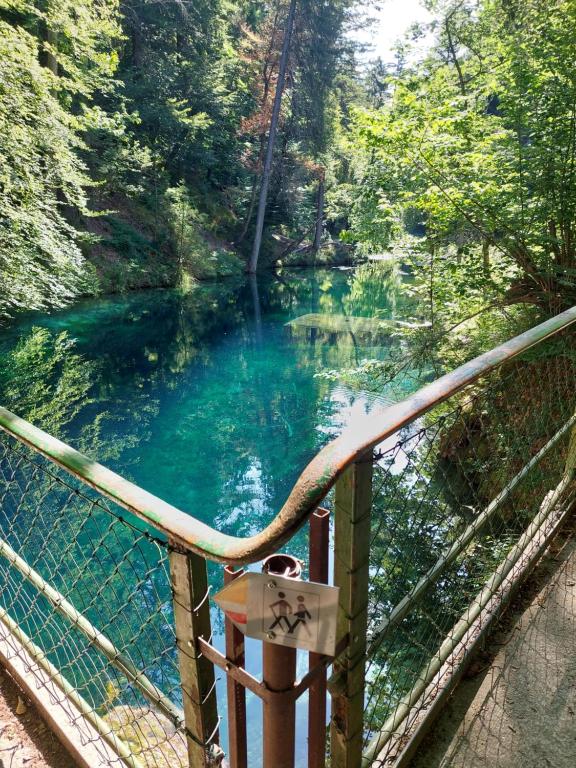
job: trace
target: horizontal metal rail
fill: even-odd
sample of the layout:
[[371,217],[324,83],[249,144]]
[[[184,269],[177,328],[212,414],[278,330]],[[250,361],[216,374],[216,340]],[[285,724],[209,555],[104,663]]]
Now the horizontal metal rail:
[[27,564],[4,540],[0,539],[0,556],[4,557],[14,567],[50,602],[55,609],[81,631],[90,642],[94,646],[152,703],[172,721],[177,728],[182,728],[184,721],[183,712],[142,672],[136,667],[130,659],[117,649],[111,641],[101,632],[58,591],[53,587],[38,573]]
[[368,451],[445,400],[494,369],[576,322],[576,306],[463,365],[421,389],[417,393],[401,402],[372,412],[355,423],[318,453],[308,465],[296,483],[283,507],[270,525],[254,536],[243,538],[226,535],[147,492],[0,406],[0,428],[20,441],[26,444],[122,507],[128,510],[168,537],[173,542],[210,560],[235,564],[256,562],[275,551],[300,528],[346,469]]
[[66,679],[44,653],[26,634],[12,617],[4,609],[0,609],[0,622],[22,647],[23,646],[34,661],[47,675],[90,723],[102,738],[114,751],[121,758],[123,763],[131,768],[144,768],[142,762],[133,754],[131,749],[116,735],[111,725],[98,715],[92,707]]
[[485,584],[480,592],[462,615],[427,666],[421,672],[419,678],[413,688],[403,699],[390,717],[373,737],[363,755],[363,766],[366,768],[375,762],[386,744],[402,723],[480,614],[534,540],[539,540],[534,559],[539,557],[569,512],[571,498],[566,499],[574,480],[575,471],[572,469],[565,475],[556,488],[545,497],[539,512],[515,545]]
[[388,631],[402,621],[419,600],[438,579],[442,574],[447,566],[454,562],[465,550],[475,537],[491,519],[518,486],[532,470],[576,423],[575,413],[532,458],[514,477],[466,529],[456,539],[448,549],[394,608],[387,617],[383,618],[377,626],[373,629],[367,654],[369,656],[375,651]]

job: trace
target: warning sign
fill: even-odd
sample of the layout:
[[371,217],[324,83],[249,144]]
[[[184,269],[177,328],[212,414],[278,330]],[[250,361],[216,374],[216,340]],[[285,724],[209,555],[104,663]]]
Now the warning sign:
[[250,572],[232,582],[215,596],[215,600],[230,618],[247,636],[282,645],[290,646],[331,656],[335,654],[337,616],[339,588],[315,583]]

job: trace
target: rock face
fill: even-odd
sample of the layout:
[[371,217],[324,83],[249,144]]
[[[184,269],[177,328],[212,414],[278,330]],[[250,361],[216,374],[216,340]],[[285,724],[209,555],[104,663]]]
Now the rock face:
[[177,730],[173,723],[164,715],[147,707],[133,707],[126,705],[120,705],[107,712],[104,718],[111,726],[115,734],[125,742],[146,768],[187,768],[188,764],[187,746],[184,734],[181,730]]

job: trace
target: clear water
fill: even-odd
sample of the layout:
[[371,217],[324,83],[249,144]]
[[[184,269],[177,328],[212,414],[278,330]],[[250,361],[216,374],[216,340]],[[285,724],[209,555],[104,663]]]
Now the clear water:
[[[67,310],[48,315],[32,314],[0,333],[0,403],[178,507],[222,531],[246,537],[264,527],[280,509],[298,475],[320,447],[362,411],[393,396],[389,390],[375,395],[354,386],[345,386],[325,373],[356,367],[367,359],[386,360],[396,339],[387,331],[357,326],[353,331],[338,331],[343,317],[409,320],[414,311],[401,288],[405,279],[396,266],[381,263],[350,270],[301,270],[272,277],[195,286],[187,292],[161,290],[83,302]],[[312,313],[319,316],[312,328],[296,329],[286,323]],[[249,719],[259,724],[259,704],[249,698]],[[302,543],[296,542],[290,550],[302,555]],[[408,377],[399,389],[413,387],[413,379]],[[212,569],[213,580],[220,581],[220,569]],[[257,653],[251,671],[258,673]]]
[[[301,271],[261,281],[199,285],[186,294],[162,290],[83,302],[64,312],[29,316],[0,335],[0,403],[196,517],[229,533],[246,536],[261,528],[275,516],[306,462],[359,411],[368,408],[376,397],[317,375],[352,367],[367,359],[386,359],[392,342],[388,334],[293,331],[285,323],[307,314],[406,319],[410,311],[401,293],[401,275],[386,265],[370,265],[357,270]],[[384,392],[377,399],[386,400],[391,394]]]

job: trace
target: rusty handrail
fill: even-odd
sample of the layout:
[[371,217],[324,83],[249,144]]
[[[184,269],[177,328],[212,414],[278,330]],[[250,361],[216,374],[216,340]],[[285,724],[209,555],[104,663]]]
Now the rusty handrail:
[[308,465],[297,481],[281,510],[272,522],[258,534],[245,538],[234,537],[220,532],[142,489],[0,406],[0,428],[23,443],[28,445],[103,495],[134,514],[168,537],[171,542],[194,552],[209,560],[237,564],[256,562],[275,551],[300,528],[326,495],[343,471],[367,452],[401,429],[482,376],[563,329],[576,322],[575,306],[455,369],[401,402],[374,411],[358,420],[319,452]]

